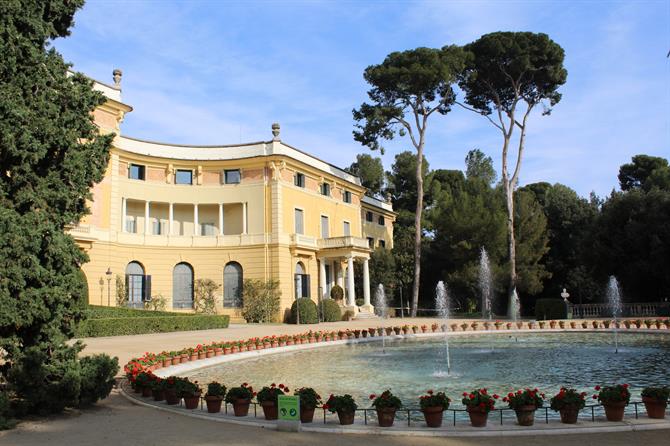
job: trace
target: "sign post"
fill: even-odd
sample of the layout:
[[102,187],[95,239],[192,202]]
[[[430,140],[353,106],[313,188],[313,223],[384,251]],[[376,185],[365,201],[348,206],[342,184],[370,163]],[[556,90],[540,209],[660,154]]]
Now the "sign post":
[[280,431],[285,431],[300,432],[300,405],[299,396],[279,395],[278,398],[278,416],[277,429]]

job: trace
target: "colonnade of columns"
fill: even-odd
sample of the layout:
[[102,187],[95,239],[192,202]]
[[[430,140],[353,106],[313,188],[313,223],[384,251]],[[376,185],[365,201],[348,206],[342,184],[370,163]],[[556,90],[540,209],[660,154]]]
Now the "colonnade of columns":
[[[352,307],[356,305],[354,270],[354,257],[350,255],[347,259],[347,282],[346,286],[347,294],[347,306]],[[362,258],[363,268],[363,294],[364,306],[371,306],[370,297],[369,258]],[[322,291],[322,298],[329,298],[326,273],[326,264],[329,258],[323,257],[319,257],[319,285]],[[342,272],[338,271],[336,283],[344,289],[344,280]]]
[[[151,201],[144,201],[144,234],[151,234],[150,217]],[[196,202],[193,206],[193,235],[196,236],[200,235],[199,214],[199,206]],[[224,236],[224,203],[218,203],[218,235]],[[170,202],[168,205],[168,224],[167,235],[173,235],[174,219],[174,203]],[[122,197],[122,223],[121,232],[128,232],[126,224],[127,220],[127,199]],[[247,224],[247,202],[242,202],[242,234],[247,234],[248,225]]]

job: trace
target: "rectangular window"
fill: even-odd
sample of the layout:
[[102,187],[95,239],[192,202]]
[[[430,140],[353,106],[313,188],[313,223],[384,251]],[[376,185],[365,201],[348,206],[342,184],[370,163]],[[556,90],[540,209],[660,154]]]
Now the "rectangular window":
[[352,199],[351,196],[351,192],[349,191],[344,191],[343,194],[343,201],[346,203],[351,203]]
[[378,218],[378,224],[383,226],[385,225],[385,221],[384,216],[380,215]]
[[137,231],[137,222],[136,217],[132,216],[127,216],[126,219],[126,232],[129,233],[136,233]]
[[130,164],[129,168],[129,172],[128,174],[130,179],[141,180],[145,180],[145,166],[136,164]]
[[370,249],[374,249],[374,238],[370,237],[367,237],[368,246]]
[[295,225],[295,233],[298,234],[303,234],[304,232],[304,221],[303,210],[299,209],[295,209],[294,215]]
[[212,236],[216,235],[216,225],[213,223],[205,223],[201,224],[201,235],[204,236]]
[[373,213],[371,211],[367,211],[366,214],[366,221],[369,222],[373,222]]
[[344,221],[343,224],[343,230],[344,236],[349,236],[351,235],[350,230],[350,223],[346,221]]
[[177,170],[175,176],[175,183],[178,184],[186,184],[191,185],[192,183],[193,178],[193,174],[192,170]]
[[326,216],[321,216],[321,237],[325,239],[329,237],[329,218]]
[[330,196],[330,184],[326,183],[322,183],[321,186],[321,194],[325,196]]
[[162,223],[159,219],[155,218],[152,223],[153,229],[152,233],[155,235],[159,235],[163,234],[163,227]]
[[384,248],[385,248],[386,244],[385,246],[385,240],[380,239],[379,242],[379,247]]
[[305,175],[301,173],[296,173],[294,176],[294,185],[299,187],[304,188],[305,186]]
[[241,181],[241,174],[239,169],[234,169],[236,170],[225,170],[224,172],[224,176],[225,184],[239,184]]

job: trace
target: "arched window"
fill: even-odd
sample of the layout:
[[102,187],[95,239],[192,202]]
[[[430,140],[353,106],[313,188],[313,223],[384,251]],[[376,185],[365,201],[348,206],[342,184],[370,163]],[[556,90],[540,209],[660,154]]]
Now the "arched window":
[[306,274],[306,270],[302,262],[298,262],[296,263],[294,279],[295,283],[295,292],[296,298],[310,297],[310,276]]
[[193,302],[194,289],[193,284],[193,268],[187,263],[179,263],[174,267],[173,274],[173,294],[172,298],[173,302],[173,308],[193,308]]
[[223,307],[236,308],[242,307],[243,274],[243,270],[240,264],[236,262],[228,262],[224,268],[224,290]]
[[143,308],[144,301],[149,300],[151,295],[151,276],[145,275],[145,270],[141,263],[133,261],[127,264],[125,272],[125,279],[127,303],[128,307]]

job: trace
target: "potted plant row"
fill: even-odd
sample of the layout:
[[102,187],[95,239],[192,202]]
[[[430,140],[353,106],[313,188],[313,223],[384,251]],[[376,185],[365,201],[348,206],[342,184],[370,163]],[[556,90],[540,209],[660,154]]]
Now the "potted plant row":
[[313,388],[303,387],[295,391],[294,394],[299,397],[300,405],[300,419],[302,423],[311,423],[313,420],[315,410],[321,403],[321,397]]
[[248,415],[248,413],[252,398],[256,396],[256,394],[251,386],[244,382],[241,386],[231,388],[226,392],[225,399],[226,403],[232,404],[235,417],[243,417]]
[[561,418],[561,422],[565,424],[576,424],[578,417],[578,413],[585,407],[586,401],[585,403],[586,392],[578,392],[577,390],[569,388],[561,387],[559,393],[553,396],[550,401],[550,408],[555,411],[559,412]]
[[643,402],[649,418],[660,419],[664,419],[670,393],[670,388],[666,386],[664,387],[647,387],[642,390],[641,394]]
[[420,396],[419,401],[427,426],[431,428],[439,428],[442,424],[444,411],[448,409],[451,401],[444,392],[438,392],[436,393],[432,390],[427,390],[425,395]]
[[535,411],[543,406],[545,395],[539,392],[537,388],[533,389],[526,388],[515,392],[510,392],[507,396],[503,398],[503,402],[506,402],[510,408],[514,410],[516,414],[518,424],[522,426],[532,426],[534,423],[534,417]]
[[486,388],[481,389],[477,389],[470,392],[464,392],[462,402],[466,409],[473,427],[485,427],[486,425],[489,412],[495,408],[495,400],[499,398],[496,394],[490,396]]
[[278,396],[289,392],[289,388],[282,384],[277,385],[273,383],[269,386],[265,386],[258,392],[256,397],[259,403],[263,407],[264,415],[266,420],[276,420],[278,417]]
[[622,421],[623,419],[625,408],[629,403],[631,394],[628,389],[630,385],[626,384],[617,384],[610,386],[596,386],[595,390],[599,392],[592,397],[597,400],[602,404],[605,411],[606,419],[609,421]]
[[350,394],[338,395],[331,394],[329,398],[326,402],[323,407],[332,413],[337,413],[340,425],[350,425],[354,423],[355,412],[358,406]]
[[373,401],[372,405],[376,410],[379,427],[391,427],[394,422],[396,411],[401,408],[402,404],[401,400],[397,397],[388,389],[379,395],[371,394],[369,398]]

